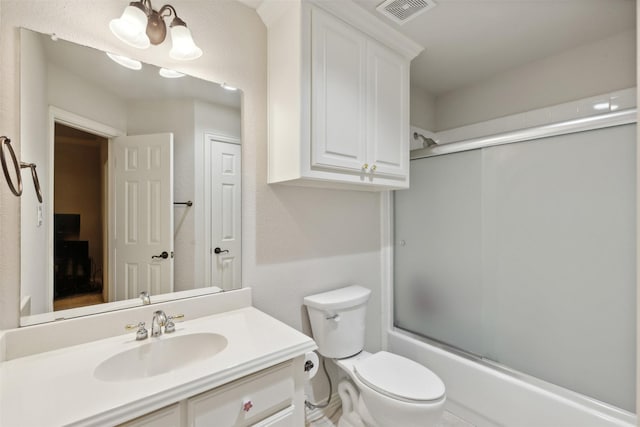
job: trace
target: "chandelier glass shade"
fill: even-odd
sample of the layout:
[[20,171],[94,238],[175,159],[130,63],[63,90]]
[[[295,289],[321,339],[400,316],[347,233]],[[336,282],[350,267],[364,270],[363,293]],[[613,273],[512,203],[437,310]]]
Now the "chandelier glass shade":
[[109,25],[111,31],[118,39],[133,47],[144,49],[152,45],[159,45],[166,39],[167,29],[165,18],[171,18],[170,27],[172,46],[169,54],[172,59],[181,60],[192,60],[200,57],[203,52],[195,43],[190,31],[184,21],[178,17],[174,7],[168,4],[163,6],[157,11],[153,9],[150,0],[133,1],[126,7],[120,18],[112,19]]

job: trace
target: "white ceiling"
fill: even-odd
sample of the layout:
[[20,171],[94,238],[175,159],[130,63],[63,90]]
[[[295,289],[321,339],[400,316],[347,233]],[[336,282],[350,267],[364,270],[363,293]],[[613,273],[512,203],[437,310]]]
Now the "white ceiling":
[[384,0],[353,0],[367,10],[426,48],[411,64],[411,82],[435,95],[484,79],[496,73],[635,28],[635,0],[436,0],[437,6],[401,26],[382,16],[374,8]]
[[[384,0],[353,0],[366,10],[426,48],[411,64],[411,83],[437,95],[486,78],[496,73],[628,30],[635,29],[636,0],[435,0],[438,5],[402,26],[382,16],[374,8]],[[53,60],[66,67],[78,66],[88,76],[88,67],[95,71],[102,84],[120,89],[124,96],[142,96],[142,86],[157,72],[146,66],[142,72],[132,73],[120,69],[98,52],[93,52],[94,60],[73,64],[62,43],[53,43],[56,53],[50,56]],[[152,91],[159,95],[164,91],[175,94],[186,91],[197,96],[211,91],[211,85],[207,91],[200,86],[206,82],[183,80],[179,82],[159,79]],[[216,90],[219,104],[239,106],[239,96]],[[250,7],[256,8],[263,0],[239,0]],[[321,0],[326,1],[346,1],[342,0]]]
[[117,64],[107,57],[104,52],[91,48],[62,40],[53,41],[49,35],[40,34],[44,52],[48,61],[70,72],[75,74],[124,100],[145,100],[176,99],[192,98],[215,104],[227,106],[233,108],[240,109],[241,99],[239,91],[231,92],[222,88],[219,83],[215,83],[189,76],[176,79],[169,79],[161,77],[158,73],[158,67],[144,63],[140,71],[129,70]]

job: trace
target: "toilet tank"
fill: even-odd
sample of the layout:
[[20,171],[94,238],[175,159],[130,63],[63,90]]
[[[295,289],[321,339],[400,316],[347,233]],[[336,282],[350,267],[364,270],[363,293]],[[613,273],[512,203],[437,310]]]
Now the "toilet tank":
[[313,337],[317,344],[319,353],[324,357],[340,359],[352,356],[362,351],[364,347],[365,331],[366,307],[371,291],[366,288],[355,285],[305,297],[304,302],[308,309]]

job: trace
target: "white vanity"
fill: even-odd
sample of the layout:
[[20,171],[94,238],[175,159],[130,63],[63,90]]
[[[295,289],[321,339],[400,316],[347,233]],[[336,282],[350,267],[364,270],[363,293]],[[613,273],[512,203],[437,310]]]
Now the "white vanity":
[[[234,291],[182,300],[6,331],[0,337],[2,360],[0,364],[0,425],[9,427],[118,425],[137,426],[304,426],[304,354],[317,347],[312,339],[251,306],[251,289]],[[155,310],[162,310],[169,314],[185,314],[185,322],[176,323],[175,332],[136,341],[136,330],[125,332],[124,324],[145,321],[149,326]]]

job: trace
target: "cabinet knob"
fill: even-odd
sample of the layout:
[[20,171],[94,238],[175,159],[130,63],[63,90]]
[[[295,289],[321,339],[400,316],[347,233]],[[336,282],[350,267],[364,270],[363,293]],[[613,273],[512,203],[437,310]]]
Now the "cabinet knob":
[[252,409],[253,405],[252,401],[251,400],[247,400],[243,402],[243,410],[244,412],[248,412]]
[[369,167],[369,166],[366,162],[362,167],[363,170],[367,170]]
[[373,172],[376,171],[377,167],[378,166],[374,164],[371,168],[372,173]]

